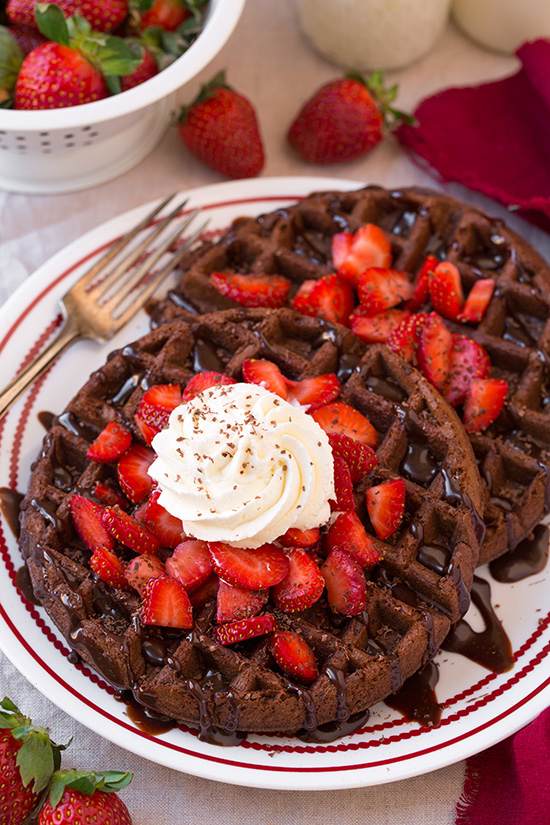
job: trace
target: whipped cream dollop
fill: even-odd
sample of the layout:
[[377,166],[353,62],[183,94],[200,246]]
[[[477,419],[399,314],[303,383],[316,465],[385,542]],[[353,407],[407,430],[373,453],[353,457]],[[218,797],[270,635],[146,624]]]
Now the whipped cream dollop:
[[208,541],[222,541],[233,546],[254,548],[278,538],[291,527],[305,529],[319,526],[328,521],[330,514],[329,500],[334,498],[333,456],[327,435],[303,408],[294,406],[260,386],[241,383],[207,389],[171,413],[168,427],[156,435],[151,445],[158,456],[149,468],[149,475],[156,480],[161,491],[159,502],[169,513],[182,520],[185,534]]

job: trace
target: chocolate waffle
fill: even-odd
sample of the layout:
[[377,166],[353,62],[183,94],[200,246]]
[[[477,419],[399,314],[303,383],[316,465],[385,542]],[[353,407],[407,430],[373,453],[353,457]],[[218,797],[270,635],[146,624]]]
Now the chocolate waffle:
[[506,405],[496,422],[487,431],[470,437],[484,484],[484,513],[486,537],[481,550],[480,563],[486,563],[518,545],[549,510],[550,407],[550,268],[539,254],[501,221],[441,193],[413,188],[392,191],[369,186],[358,191],[315,193],[295,205],[259,217],[238,219],[216,245],[209,244],[185,266],[178,289],[159,310],[168,319],[179,311],[204,312],[236,306],[231,300],[220,295],[210,282],[210,271],[280,274],[292,281],[290,298],[302,282],[331,273],[331,238],[336,232],[354,231],[367,222],[379,225],[393,246],[393,267],[415,274],[427,253],[454,262],[458,268],[466,295],[478,278],[492,278],[497,285],[488,308],[479,325],[448,323],[453,331],[476,339],[486,350],[492,362],[491,376],[507,380],[509,389]]
[[[212,729],[285,732],[311,728],[361,712],[389,694],[437,652],[450,627],[466,611],[479,549],[480,480],[471,446],[455,413],[420,374],[385,347],[363,345],[348,329],[289,310],[240,309],[167,323],[110,356],[54,421],[32,471],[29,489],[22,504],[20,544],[36,595],[77,655],[117,689],[131,690],[138,701],[157,713],[197,726],[206,738]],[[293,380],[336,371],[342,384],[341,399],[365,414],[379,433],[378,465],[353,488],[359,517],[373,535],[365,504],[365,489],[388,479],[403,478],[406,490],[405,512],[398,530],[387,540],[384,558],[367,575],[367,608],[351,618],[331,610],[324,594],[312,607],[297,613],[283,613],[269,600],[263,611],[274,615],[279,628],[297,630],[315,652],[320,675],[307,689],[279,671],[264,636],[224,647],[211,635],[216,621],[216,597],[195,610],[192,631],[142,625],[139,614],[140,596],[108,585],[89,569],[90,552],[76,534],[71,518],[69,501],[74,491],[93,499],[96,482],[104,482],[120,493],[115,465],[90,461],[85,457],[91,442],[110,420],[129,426],[136,441],[143,438],[133,419],[146,387],[175,382],[184,387],[196,372],[212,368],[240,380],[244,358],[270,358]]]

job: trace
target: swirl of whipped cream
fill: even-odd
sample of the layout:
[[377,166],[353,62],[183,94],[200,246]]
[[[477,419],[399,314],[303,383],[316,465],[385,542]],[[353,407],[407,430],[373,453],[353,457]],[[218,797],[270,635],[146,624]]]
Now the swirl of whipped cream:
[[149,469],[149,475],[156,480],[161,491],[159,502],[169,513],[182,520],[185,533],[199,539],[225,542],[233,546],[254,548],[278,538],[291,527],[303,529],[319,526],[330,518],[329,499],[334,498],[333,462],[332,451],[326,434],[303,408],[294,406],[260,386],[242,383],[207,389],[173,411],[167,428],[156,435],[152,444],[157,457]]

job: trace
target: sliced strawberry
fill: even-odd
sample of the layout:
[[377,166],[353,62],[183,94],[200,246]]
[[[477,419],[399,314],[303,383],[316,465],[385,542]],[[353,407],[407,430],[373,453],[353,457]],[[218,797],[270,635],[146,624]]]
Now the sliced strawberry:
[[152,486],[152,480],[147,471],[155,456],[153,450],[140,444],[134,443],[119,460],[117,464],[117,470],[120,487],[126,496],[134,503],[138,503],[150,493]]
[[146,390],[139,405],[137,416],[152,427],[158,430],[165,429],[168,425],[170,415],[172,411],[182,403],[182,393],[179,385],[171,384],[155,385]]
[[366,503],[371,523],[378,537],[383,540],[391,536],[398,529],[403,517],[405,506],[405,485],[403,479],[397,479],[369,488],[366,492]]
[[368,343],[386,343],[392,332],[398,328],[404,321],[410,317],[410,313],[404,310],[396,309],[392,309],[381,312],[373,316],[361,313],[362,305],[359,305],[350,317],[350,326],[355,335],[362,340]]
[[345,260],[351,252],[351,248],[353,240],[353,234],[350,232],[341,232],[335,234],[332,236],[331,247],[332,263],[335,270],[338,271],[343,265]]
[[444,261],[439,263],[430,274],[429,289],[431,301],[434,310],[444,317],[450,320],[457,320],[459,314],[464,302],[463,290],[459,271],[455,264],[448,261]]
[[323,591],[324,583],[317,563],[313,557],[303,548],[296,547],[287,549],[287,554],[289,566],[287,575],[282,581],[271,589],[271,596],[276,606],[284,612],[293,612],[307,609],[319,599]]
[[315,316],[319,316],[331,322],[346,325],[349,317],[355,305],[354,289],[351,285],[336,274],[331,273],[323,276],[317,280],[308,297],[308,301],[314,312]]
[[104,547],[97,547],[94,551],[90,559],[90,567],[101,579],[117,589],[126,590],[130,587],[126,578],[123,564],[112,551]]
[[368,570],[381,560],[383,547],[376,539],[367,534],[365,527],[353,509],[338,516],[330,526],[327,536],[327,542],[329,549],[338,547],[358,562],[364,570]]
[[500,379],[482,379],[474,378],[471,382],[464,406],[463,421],[467,433],[475,433],[485,430],[498,416],[504,404],[508,389],[507,381]]
[[285,305],[290,288],[290,281],[286,278],[275,275],[251,275],[245,274],[212,272],[210,276],[210,282],[220,294],[242,305],[249,307],[256,307],[277,308]]
[[189,594],[191,603],[194,609],[197,609],[203,606],[214,597],[217,595],[220,579],[213,573],[205,582],[196,589],[193,593]]
[[165,562],[165,567],[168,575],[177,580],[183,585],[188,593],[193,593],[210,577],[213,571],[212,563],[207,543],[201,540],[193,538],[187,538],[176,546],[172,555]]
[[105,427],[89,447],[86,455],[88,459],[102,463],[108,463],[116,461],[123,455],[130,446],[132,442],[132,434],[126,427],[114,421],[110,421]]
[[289,379],[285,379],[287,386],[287,400],[291,402],[294,401],[308,408],[307,412],[311,412],[331,401],[339,395],[341,390],[341,385],[336,375],[332,373],[316,376],[303,378],[299,381],[293,381]]
[[285,578],[289,569],[289,562],[287,557],[281,549],[272,544],[264,544],[255,549],[241,548],[236,548],[220,542],[209,542],[208,545],[212,561],[213,569],[220,577],[231,584],[251,590],[260,590],[277,584]]
[[105,482],[97,481],[92,492],[93,496],[100,500],[102,505],[113,505],[117,504],[124,509],[129,505],[128,499],[116,488]]
[[216,619],[218,623],[222,623],[231,622],[244,619],[255,616],[260,612],[267,602],[269,594],[269,590],[252,591],[231,585],[220,579],[217,594],[217,610]]
[[451,356],[450,372],[444,394],[447,401],[453,406],[457,406],[463,403],[467,395],[472,378],[479,378],[484,379],[489,377],[490,369],[490,360],[488,354],[481,345],[472,339],[461,335],[453,335],[453,346]]
[[81,495],[77,493],[73,493],[69,502],[70,511],[73,523],[77,533],[82,540],[90,550],[94,551],[100,548],[111,550],[114,546],[114,541],[112,537],[102,524],[101,519],[104,508]]
[[247,358],[243,360],[242,371],[244,382],[255,384],[261,386],[285,399],[287,398],[288,390],[287,383],[278,366],[272,362],[264,359],[253,359]]
[[222,385],[228,385],[236,383],[236,379],[221,373],[213,371],[206,371],[197,374],[188,382],[183,392],[182,401],[187,402],[203,391],[210,388]]
[[453,336],[441,317],[435,313],[431,313],[426,321],[419,331],[418,336],[418,346],[416,354],[418,368],[437,390],[444,391],[450,374],[451,356],[453,345]]
[[278,540],[284,547],[310,547],[315,544],[319,540],[320,532],[318,527],[302,530],[295,528],[289,528],[284,535],[280,536]]
[[483,317],[494,292],[495,286],[495,281],[490,278],[488,279],[480,279],[474,283],[458,316],[459,321],[464,322],[479,323]]
[[416,352],[418,344],[418,339],[420,330],[430,316],[425,313],[419,313],[415,315],[411,315],[402,322],[389,336],[387,342],[388,347],[397,354],[410,363],[416,364]]
[[333,610],[347,616],[359,615],[366,607],[366,580],[362,567],[343,550],[335,546],[330,552],[323,564],[321,570],[326,586],[328,601]]
[[411,297],[405,304],[405,308],[413,312],[417,312],[420,308],[426,304],[429,298],[429,292],[430,274],[435,269],[439,262],[437,258],[433,255],[428,254],[424,260],[419,270],[413,285],[413,293]]
[[138,555],[125,564],[124,569],[124,574],[129,584],[143,597],[145,588],[150,579],[159,577],[165,573],[165,566],[157,556],[145,555]]
[[311,305],[310,299],[310,295],[317,282],[316,280],[305,280],[300,286],[290,303],[291,307],[298,312],[304,315],[315,316],[316,312],[315,308]]
[[140,616],[143,624],[186,629],[192,628],[193,624],[192,606],[185,590],[181,584],[174,579],[164,576],[150,579],[145,588]]
[[158,554],[159,540],[147,527],[116,505],[112,507],[106,507],[101,515],[101,522],[104,528],[115,538],[120,542],[137,553],[144,553],[152,555]]
[[139,412],[134,415],[134,420],[136,424],[140,431],[144,441],[148,446],[150,446],[154,438],[160,430],[148,424],[145,420],[141,418]]
[[320,675],[314,652],[301,635],[294,631],[276,631],[272,637],[270,646],[271,652],[282,671],[290,677],[307,684],[315,680]]
[[212,636],[217,643],[224,646],[232,644],[269,633],[276,629],[276,621],[273,615],[267,614],[249,618],[217,626],[212,629]]
[[354,234],[351,242],[349,251],[338,270],[339,275],[355,284],[358,276],[370,267],[390,267],[392,262],[392,247],[382,230],[374,224],[366,224],[358,229]]
[[366,416],[344,402],[334,401],[311,413],[312,417],[326,433],[339,433],[373,447],[378,445],[378,434]]
[[334,474],[335,500],[330,502],[332,510],[341,511],[345,512],[354,509],[355,505],[353,485],[350,468],[345,460],[338,456],[334,456]]
[[158,500],[161,494],[160,490],[153,490],[149,497],[144,520],[147,525],[158,538],[162,546],[173,548],[179,544],[184,536],[183,527],[181,520],[172,515],[163,507],[159,504]]
[[396,306],[411,297],[413,290],[408,274],[404,271],[374,267],[370,267],[357,277],[357,288],[359,300],[366,312],[375,315]]
[[329,433],[328,436],[333,452],[334,456],[338,456],[346,461],[350,469],[351,477],[354,484],[361,480],[364,476],[368,475],[378,462],[378,457],[372,448],[361,442],[351,438],[346,435],[337,433]]

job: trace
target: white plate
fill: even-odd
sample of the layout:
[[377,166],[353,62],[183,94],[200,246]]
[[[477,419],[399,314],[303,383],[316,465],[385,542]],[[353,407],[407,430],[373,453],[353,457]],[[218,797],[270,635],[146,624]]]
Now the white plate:
[[[0,647],[24,675],[50,699],[81,722],[117,744],[150,760],[198,776],[246,786],[307,790],[365,786],[397,780],[440,768],[484,749],[524,726],[550,703],[550,583],[547,571],[511,586],[491,582],[494,604],[509,636],[516,656],[513,669],[501,675],[493,674],[458,655],[439,653],[440,680],[437,689],[438,700],[446,705],[440,725],[434,730],[410,723],[381,703],[374,708],[366,728],[329,746],[309,745],[289,738],[252,736],[238,747],[222,748],[200,742],[192,733],[176,729],[155,738],[137,729],[128,716],[125,708],[95,673],[67,661],[68,648],[45,614],[24,600],[15,586],[15,573],[22,564],[17,545],[4,519],[0,523]],[[148,206],[127,213],[81,237],[40,268],[0,310],[0,387],[6,384],[25,359],[48,340],[59,319],[57,299],[88,265],[96,253],[150,210]],[[91,372],[103,363],[107,352],[147,332],[148,320],[144,312],[105,348],[89,342],[77,343],[12,409],[0,425],[0,486],[25,491],[31,462],[37,454],[44,431],[36,415],[41,411],[60,411]],[[256,214],[281,207],[317,188],[357,188],[358,182],[313,178],[278,178],[225,183],[190,191],[190,206],[202,205],[211,219],[212,228],[223,228],[239,215]],[[467,618],[476,630],[483,626],[474,609]],[[490,578],[486,568],[480,575]]]

